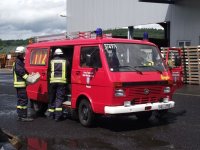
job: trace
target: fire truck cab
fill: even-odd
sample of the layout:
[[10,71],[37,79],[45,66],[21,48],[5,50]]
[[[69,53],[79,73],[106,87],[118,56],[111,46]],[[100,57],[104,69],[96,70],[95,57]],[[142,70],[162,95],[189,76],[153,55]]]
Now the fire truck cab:
[[159,50],[157,46],[147,41],[113,38],[103,35],[101,30],[98,30],[95,35],[84,33],[75,38],[68,38],[60,40],[53,40],[34,43],[27,46],[25,62],[25,66],[28,72],[39,72],[41,76],[40,80],[35,84],[29,85],[27,88],[27,92],[29,99],[33,102],[41,104],[48,104],[49,69],[50,61],[56,48],[62,48],[64,55],[68,60],[70,65],[67,69],[68,73],[67,74],[68,83],[70,86],[70,93],[66,94],[66,100],[62,105],[70,109],[77,114],[80,122],[83,126],[88,126],[92,125],[96,114],[105,115],[135,114],[138,119],[146,120],[150,118],[153,111],[155,111],[161,114],[174,107],[175,103],[172,99],[173,92],[171,89],[173,85],[172,78],[170,71],[166,66],[162,58]]

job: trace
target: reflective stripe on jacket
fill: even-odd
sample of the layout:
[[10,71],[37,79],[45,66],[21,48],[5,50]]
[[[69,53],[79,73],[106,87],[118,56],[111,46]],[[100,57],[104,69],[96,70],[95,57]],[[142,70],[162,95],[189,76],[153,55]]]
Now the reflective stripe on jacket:
[[60,112],[62,111],[62,108],[55,108],[55,111]]
[[66,60],[62,59],[58,57],[55,57],[55,58],[51,60],[51,72],[50,83],[67,83],[66,76]]
[[18,109],[27,109],[27,106],[22,106],[18,105],[17,108]]

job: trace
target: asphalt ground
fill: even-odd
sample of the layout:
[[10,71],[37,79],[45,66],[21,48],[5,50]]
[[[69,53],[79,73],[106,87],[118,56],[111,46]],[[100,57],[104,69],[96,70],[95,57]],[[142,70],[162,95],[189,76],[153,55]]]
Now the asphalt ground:
[[114,116],[101,117],[97,119],[96,124],[93,128],[84,128],[79,122],[69,119],[57,123],[53,120],[50,120],[44,117],[37,118],[32,122],[21,122],[17,121],[16,106],[16,93],[13,87],[11,71],[9,70],[0,70],[0,128],[4,129],[17,136],[22,140],[22,150],[31,150],[35,149],[50,150],[56,150],[77,149],[84,150],[88,149],[95,150],[120,150],[124,149],[151,150],[196,150],[200,149],[200,85],[184,85],[182,89],[176,91],[172,99],[176,102],[175,108],[169,111],[165,119],[159,120],[153,117],[147,122],[139,122],[135,116],[124,117],[126,116],[112,117]]

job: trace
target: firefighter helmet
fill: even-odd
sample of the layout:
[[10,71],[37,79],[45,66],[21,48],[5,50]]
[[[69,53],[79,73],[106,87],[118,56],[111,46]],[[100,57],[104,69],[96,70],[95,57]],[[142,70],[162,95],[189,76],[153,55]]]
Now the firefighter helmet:
[[63,53],[61,49],[59,48],[55,50],[54,55],[62,55]]
[[18,46],[15,51],[15,53],[25,53],[25,47],[21,46]]

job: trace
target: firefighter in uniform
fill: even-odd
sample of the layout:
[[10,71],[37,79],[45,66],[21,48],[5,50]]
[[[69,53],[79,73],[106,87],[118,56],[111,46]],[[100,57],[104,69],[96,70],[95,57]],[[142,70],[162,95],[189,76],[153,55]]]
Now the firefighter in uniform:
[[29,75],[25,68],[24,60],[25,48],[21,46],[20,46],[18,47],[17,47],[15,52],[17,53],[17,57],[15,62],[13,66],[13,70],[14,84],[15,89],[16,87],[17,95],[17,108],[18,120],[21,121],[31,121],[34,119],[27,117],[27,111],[28,99],[26,89],[26,81]]
[[62,118],[62,104],[64,100],[66,92],[67,80],[67,76],[66,78],[67,72],[67,61],[64,57],[63,59],[63,53],[61,49],[59,48],[55,50],[53,59],[51,61],[51,66],[50,79],[49,98],[49,108],[48,106],[49,118],[51,119],[55,119],[55,121],[60,121]]

